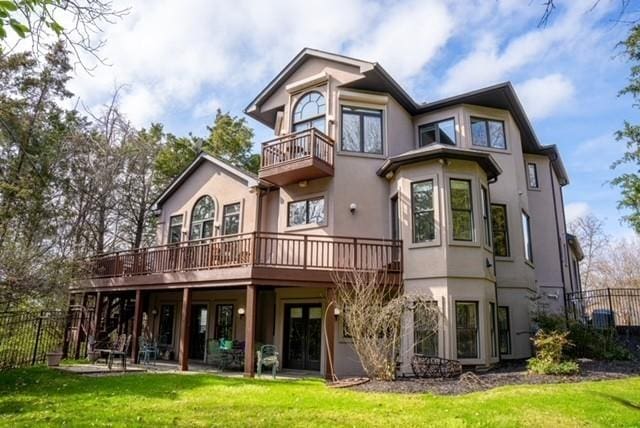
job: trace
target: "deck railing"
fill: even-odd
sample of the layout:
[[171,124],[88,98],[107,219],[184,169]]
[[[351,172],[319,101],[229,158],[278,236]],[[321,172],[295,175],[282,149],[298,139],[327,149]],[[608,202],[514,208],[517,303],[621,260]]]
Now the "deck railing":
[[291,162],[309,158],[315,158],[322,161],[333,167],[334,151],[334,145],[332,140],[328,136],[314,128],[297,132],[262,143],[262,158],[261,169],[266,169],[282,165]]
[[86,278],[108,278],[214,269],[252,265],[256,266],[291,269],[336,270],[358,270],[400,272],[402,268],[402,242],[379,239],[253,232],[249,233],[191,241],[111,253],[95,256],[87,260],[86,271],[80,276]]

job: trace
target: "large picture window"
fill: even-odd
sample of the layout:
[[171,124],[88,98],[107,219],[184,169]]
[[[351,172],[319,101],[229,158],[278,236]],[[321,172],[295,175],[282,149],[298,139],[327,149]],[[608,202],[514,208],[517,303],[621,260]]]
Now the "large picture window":
[[[426,308],[422,306],[418,306],[413,312],[414,318],[414,352],[420,354],[432,357],[438,357],[438,336],[437,331],[433,331],[433,328],[430,328],[433,321],[430,316]],[[437,301],[433,301],[428,303],[435,308],[437,308]]]
[[413,242],[417,243],[430,241],[435,239],[434,209],[433,192],[433,179],[424,181],[412,183],[411,187],[411,191],[413,218]]
[[473,210],[472,204],[471,181],[460,179],[450,179],[450,195],[452,215],[453,239],[461,241],[473,241],[474,233]]
[[420,126],[419,129],[419,147],[423,147],[432,144],[441,144],[456,145],[455,122],[454,118],[445,120]]
[[225,205],[223,209],[223,215],[222,234],[224,235],[239,234],[240,216],[240,203],[233,203],[235,204]]
[[176,215],[170,217],[169,236],[169,243],[176,243],[182,241],[182,237],[183,215]]
[[456,302],[456,326],[457,358],[478,358],[478,302]]
[[493,247],[495,255],[501,257],[510,257],[507,211],[506,205],[500,204],[491,204],[491,214],[493,238]]
[[530,218],[528,214],[523,211],[522,214],[522,221],[523,235],[524,249],[525,259],[532,263],[533,261],[533,253],[531,237],[531,233]]
[[222,340],[233,340],[233,328],[234,308],[234,304],[217,304],[216,309],[215,339]]
[[471,126],[472,144],[476,146],[500,149],[506,149],[506,141],[504,129],[504,122],[501,121],[477,118],[471,117]]
[[208,238],[213,236],[213,232],[215,212],[215,207],[213,199],[208,196],[203,196],[198,200],[194,206],[191,217],[190,235],[188,239],[193,240]]
[[300,201],[290,202],[288,206],[288,226],[292,226],[310,224],[325,224],[325,202],[324,197],[309,199]]
[[342,106],[342,136],[341,151],[375,154],[383,154],[382,111],[352,107]]
[[318,92],[314,91],[306,94],[299,99],[293,111],[293,132],[301,131],[312,128],[315,128],[325,133],[325,99],[323,95]]
[[498,340],[499,344],[500,354],[511,354],[510,326],[509,315],[509,308],[506,306],[498,306]]

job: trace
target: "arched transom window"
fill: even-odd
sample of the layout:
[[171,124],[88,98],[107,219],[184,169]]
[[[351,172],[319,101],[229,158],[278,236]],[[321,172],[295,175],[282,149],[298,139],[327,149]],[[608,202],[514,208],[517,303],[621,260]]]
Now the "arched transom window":
[[323,95],[318,92],[313,91],[306,94],[299,99],[295,107],[293,114],[293,131],[295,132],[309,129],[313,127],[325,133],[325,99]]
[[198,200],[194,206],[191,217],[190,235],[189,239],[194,240],[208,238],[213,236],[213,232],[215,212],[215,205],[212,198],[208,196],[203,196]]

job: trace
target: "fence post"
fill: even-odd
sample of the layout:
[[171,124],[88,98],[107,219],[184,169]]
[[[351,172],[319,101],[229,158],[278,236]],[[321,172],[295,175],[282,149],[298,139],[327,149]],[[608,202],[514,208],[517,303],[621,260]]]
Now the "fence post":
[[44,311],[41,311],[38,320],[38,324],[36,333],[36,337],[34,347],[32,359],[32,365],[35,365],[37,358],[38,349],[40,340],[42,325],[42,323]]
[[612,300],[611,293],[611,289],[609,288],[607,288],[608,301],[609,305],[610,315],[610,322],[614,325],[610,325],[610,327],[615,327],[615,316],[613,310]]

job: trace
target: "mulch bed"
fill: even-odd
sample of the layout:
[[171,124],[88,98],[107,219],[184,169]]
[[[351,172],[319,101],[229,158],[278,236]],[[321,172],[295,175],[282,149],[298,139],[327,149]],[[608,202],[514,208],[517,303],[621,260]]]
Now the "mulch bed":
[[571,383],[585,381],[616,379],[640,375],[640,363],[631,361],[606,362],[602,361],[580,360],[581,373],[577,375],[567,376],[535,375],[527,374],[525,362],[505,363],[490,371],[483,373],[464,372],[458,379],[433,379],[399,378],[395,381],[389,382],[372,380],[366,383],[354,386],[350,389],[369,392],[420,393],[427,392],[440,395],[456,395],[485,390],[505,385],[530,384]]

